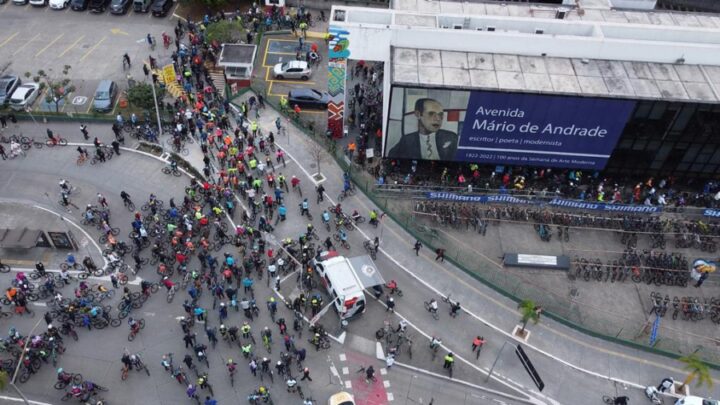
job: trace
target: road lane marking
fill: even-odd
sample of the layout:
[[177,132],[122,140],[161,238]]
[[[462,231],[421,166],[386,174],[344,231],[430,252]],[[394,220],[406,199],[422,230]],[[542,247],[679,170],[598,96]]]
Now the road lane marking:
[[13,57],[15,55],[25,48],[26,46],[39,37],[40,34],[38,33],[32,38],[24,43],[19,47],[12,53]]
[[79,60],[80,61],[82,61],[88,56],[100,45],[107,39],[107,36],[103,36],[103,38],[99,41],[84,54]]
[[1,48],[14,38],[16,36],[20,33],[18,32],[17,32],[13,34],[0,44],[0,48]]
[[65,33],[61,34],[52,41],[47,45],[35,54],[35,57],[37,57],[54,44],[64,36],[64,34]]
[[58,55],[58,59],[59,58],[63,56],[69,51],[77,45],[77,43],[84,39],[85,35],[81,35],[76,41],[66,48],[63,52]]

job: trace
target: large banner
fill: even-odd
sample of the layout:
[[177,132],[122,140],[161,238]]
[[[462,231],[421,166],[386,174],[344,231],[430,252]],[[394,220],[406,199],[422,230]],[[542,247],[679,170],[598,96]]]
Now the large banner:
[[603,170],[635,106],[635,102],[628,100],[460,90],[393,87],[385,143],[384,156],[392,158],[475,162],[501,164]]

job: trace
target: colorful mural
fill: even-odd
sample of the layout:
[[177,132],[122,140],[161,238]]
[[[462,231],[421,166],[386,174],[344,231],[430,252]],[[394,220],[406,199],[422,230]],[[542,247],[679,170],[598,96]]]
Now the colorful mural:
[[328,61],[328,92],[330,96],[330,101],[328,105],[328,130],[333,138],[337,139],[343,137],[343,129],[345,90],[345,82],[347,67],[347,60],[350,54],[349,47],[349,32],[341,28],[330,26],[329,31],[331,38],[329,42]]

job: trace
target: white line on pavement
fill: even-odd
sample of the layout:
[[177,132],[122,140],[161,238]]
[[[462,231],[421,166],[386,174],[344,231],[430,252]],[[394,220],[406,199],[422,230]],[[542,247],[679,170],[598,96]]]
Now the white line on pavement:
[[[20,398],[2,395],[0,395],[0,400],[6,400],[14,402],[24,402],[24,400]],[[53,405],[53,404],[42,402],[30,400],[28,401],[30,404],[37,405]]]

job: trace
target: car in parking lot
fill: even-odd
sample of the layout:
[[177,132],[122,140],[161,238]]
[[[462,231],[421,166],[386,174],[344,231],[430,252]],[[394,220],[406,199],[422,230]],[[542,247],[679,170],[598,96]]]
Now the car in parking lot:
[[89,2],[89,0],[71,0],[70,5],[71,9],[75,11],[83,11],[87,9]]
[[49,7],[52,9],[60,10],[64,9],[70,4],[70,0],[50,0],[49,3]]
[[22,110],[30,106],[34,103],[37,98],[39,94],[39,90],[40,86],[36,83],[28,83],[19,86],[13,93],[10,99],[10,107],[15,110]]
[[47,5],[48,0],[29,0],[29,4],[32,6],[37,7],[43,7]]
[[28,4],[28,0],[12,0],[13,4],[18,5],[24,5]]
[[298,88],[289,91],[288,96],[289,105],[293,108],[296,104],[302,108],[315,108],[326,109],[327,105],[330,100],[330,95],[326,92],[322,92],[308,88]]
[[9,101],[10,97],[17,87],[21,84],[21,80],[18,76],[12,75],[5,75],[0,78],[0,107]]
[[101,13],[105,11],[108,7],[110,3],[110,0],[90,0],[89,3],[88,8],[91,12],[96,13]]
[[353,399],[352,395],[348,393],[343,391],[344,392],[339,392],[331,396],[328,400],[328,405],[355,405],[354,399]]
[[710,399],[694,396],[686,396],[677,400],[674,405],[720,405],[720,401],[716,400]]
[[149,11],[152,4],[152,0],[133,0],[133,11],[136,12],[146,13]]
[[93,101],[93,110],[100,112],[108,112],[112,110],[114,106],[114,102],[118,92],[117,86],[113,80],[103,80],[98,84]]
[[110,7],[110,13],[115,14],[125,14],[129,9],[131,5],[132,1],[130,0],[111,0]]
[[173,0],[155,0],[152,5],[151,8],[152,15],[156,17],[162,17],[166,15],[173,6]]
[[312,71],[309,67],[306,61],[293,60],[288,62],[276,64],[273,68],[273,75],[275,78],[280,80],[285,79],[295,79],[308,80],[312,73]]

